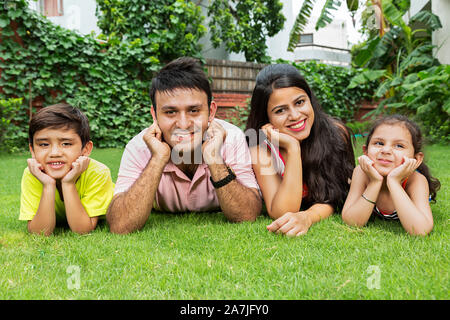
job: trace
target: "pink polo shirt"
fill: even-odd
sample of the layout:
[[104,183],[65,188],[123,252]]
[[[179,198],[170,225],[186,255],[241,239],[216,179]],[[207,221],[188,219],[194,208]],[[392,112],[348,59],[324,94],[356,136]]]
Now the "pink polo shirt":
[[[219,202],[214,188],[210,180],[210,172],[208,166],[203,162],[199,165],[191,181],[187,176],[170,160],[163,170],[156,194],[154,208],[164,211],[173,212],[206,211],[220,210]],[[237,181],[246,187],[259,189],[252,167],[250,154],[244,134],[239,128],[223,120],[215,119],[228,133],[221,150],[225,164],[232,168],[237,177]],[[122,157],[114,193],[116,194],[127,191],[139,177],[151,158],[151,153],[143,139],[147,127],[137,135],[127,144]]]

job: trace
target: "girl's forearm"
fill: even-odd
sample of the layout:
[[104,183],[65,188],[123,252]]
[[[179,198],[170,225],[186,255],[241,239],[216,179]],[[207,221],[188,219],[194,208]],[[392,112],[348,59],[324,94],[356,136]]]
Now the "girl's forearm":
[[389,189],[400,221],[403,227],[409,234],[414,235],[426,235],[432,231],[433,225],[433,220],[429,218],[426,214],[420,211],[408,195],[399,182],[393,181],[388,180],[387,184]]
[[32,220],[28,222],[28,231],[31,233],[41,234],[42,233],[47,236],[51,235],[54,229],[56,224],[55,209],[55,199],[56,185],[44,185],[38,209],[35,215]]
[[375,204],[372,202],[376,202],[377,199],[382,186],[382,182],[373,182],[369,183],[364,191],[352,204],[348,206],[344,206],[342,213],[342,218],[345,223],[352,226],[356,226],[361,227],[366,225],[373,211]]
[[69,226],[72,231],[81,234],[89,233],[91,231],[96,227],[96,219],[90,218],[87,213],[80,200],[78,193],[76,189],[75,183],[62,183],[62,189],[64,197],[64,202],[66,210],[66,215]]

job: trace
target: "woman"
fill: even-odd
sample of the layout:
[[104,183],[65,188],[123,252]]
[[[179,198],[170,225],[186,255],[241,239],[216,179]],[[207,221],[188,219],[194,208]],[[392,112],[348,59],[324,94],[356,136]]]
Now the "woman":
[[272,232],[280,232],[289,236],[298,236],[306,233],[311,225],[330,216],[334,211],[342,206],[346,198],[354,166],[354,155],[349,130],[339,121],[325,114],[307,83],[294,66],[282,64],[266,66],[257,76],[251,100],[251,108],[246,129],[262,130],[264,138],[257,139],[256,145],[250,145],[253,167],[257,179],[260,186],[269,216],[275,220],[266,228]]

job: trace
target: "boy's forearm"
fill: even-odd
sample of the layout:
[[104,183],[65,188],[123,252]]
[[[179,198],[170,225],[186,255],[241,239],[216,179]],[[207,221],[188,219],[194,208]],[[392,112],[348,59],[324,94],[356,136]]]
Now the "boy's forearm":
[[64,200],[67,221],[71,230],[79,234],[83,234],[91,232],[96,226],[96,219],[91,219],[82,204],[77,191],[75,183],[62,183],[62,189]]
[[47,236],[51,235],[54,229],[56,224],[55,209],[55,200],[56,186],[52,185],[44,185],[38,209],[35,215],[32,220],[28,222],[27,230],[31,233],[41,234],[42,233]]
[[[215,190],[222,210],[225,216],[228,220],[233,222],[250,221],[254,221],[261,211],[262,203],[259,195],[250,188],[243,186],[236,179],[222,187]],[[229,173],[225,164],[213,164],[209,166],[211,176],[214,181],[218,181],[225,178]]]
[[111,202],[106,217],[111,232],[115,233],[124,234],[132,232],[142,228],[145,224],[151,212],[156,193],[165,165],[156,159],[151,158],[146,167],[142,172],[138,179],[134,183],[127,191],[118,195]]

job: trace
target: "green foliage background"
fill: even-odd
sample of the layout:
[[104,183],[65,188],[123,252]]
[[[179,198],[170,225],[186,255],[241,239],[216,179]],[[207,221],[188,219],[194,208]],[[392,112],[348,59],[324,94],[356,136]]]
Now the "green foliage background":
[[[73,104],[85,112],[90,120],[92,139],[97,147],[109,147],[122,146],[131,138],[151,122],[150,109],[149,84],[154,72],[160,68],[162,62],[177,56],[189,55],[194,56],[198,55],[199,47],[195,45],[205,29],[192,17],[197,17],[199,12],[194,10],[190,4],[183,1],[173,1],[173,6],[166,9],[172,11],[166,18],[180,25],[186,24],[185,30],[178,29],[175,33],[167,33],[159,38],[134,38],[117,33],[109,36],[108,41],[100,41],[57,26],[42,16],[29,9],[26,0],[18,0],[11,7],[0,6],[0,24],[1,32],[0,67],[2,71],[0,81],[0,99],[23,98],[23,104],[15,118],[15,123],[21,127],[20,134],[6,133],[12,145],[27,147],[26,128],[28,123],[27,102],[42,96],[44,106],[63,101]],[[161,30],[165,30],[163,19],[157,23]],[[163,51],[164,46],[170,46],[170,51]],[[179,38],[184,37],[186,41],[182,43]],[[194,37],[192,30],[197,30]],[[159,34],[157,29],[154,34]]]
[[[152,30],[147,30],[139,19],[131,22],[121,17],[137,14],[137,7],[123,7],[120,1],[98,0],[99,24],[104,32],[102,41],[56,26],[44,17],[29,9],[26,0],[20,0],[10,7],[0,6],[0,26],[1,30],[0,67],[2,71],[0,79],[0,99],[4,99],[1,108],[12,105],[8,99],[22,98],[20,107],[13,117],[14,126],[3,126],[1,134],[9,142],[2,145],[3,149],[14,151],[27,149],[28,103],[38,97],[43,98],[43,106],[65,101],[79,107],[90,119],[92,138],[96,147],[122,147],[135,135],[151,123],[149,89],[152,76],[164,63],[173,58],[186,55],[200,57],[198,41],[205,31],[201,24],[200,11],[187,1],[171,1],[172,5],[167,12],[161,15]],[[370,99],[377,84],[367,83],[351,90],[343,90],[358,70],[335,67],[312,62],[295,65],[309,82],[325,111],[346,121],[351,120],[361,99]],[[156,4],[162,5],[164,1],[156,1],[148,4],[148,10],[154,13]],[[171,23],[177,25],[176,30],[166,26]],[[287,61],[277,62],[292,63]]]

